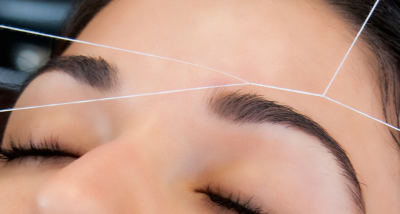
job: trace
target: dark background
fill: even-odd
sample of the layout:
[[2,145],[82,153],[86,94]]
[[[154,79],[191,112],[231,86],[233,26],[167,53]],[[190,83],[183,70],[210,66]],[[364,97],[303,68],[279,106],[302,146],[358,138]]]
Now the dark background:
[[[0,85],[6,86],[10,84],[14,84],[19,85],[30,73],[35,71],[39,67],[48,60],[51,48],[54,42],[54,39],[0,28]],[[0,25],[4,25],[55,35],[60,35],[62,23],[71,9],[73,0],[0,0]]]

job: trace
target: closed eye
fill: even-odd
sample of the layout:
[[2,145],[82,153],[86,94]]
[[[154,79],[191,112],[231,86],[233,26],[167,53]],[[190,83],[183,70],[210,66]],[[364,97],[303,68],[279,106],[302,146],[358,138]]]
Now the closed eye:
[[16,162],[20,163],[24,160],[30,158],[43,161],[44,160],[64,158],[79,158],[79,156],[67,150],[61,148],[57,140],[53,139],[49,141],[43,141],[39,143],[35,143],[31,140],[28,145],[29,146],[24,146],[20,143],[16,143],[15,141],[11,140],[9,142],[8,148],[4,148],[4,146],[0,147],[0,159],[6,163]]
[[228,211],[232,211],[239,214],[269,214],[267,213],[262,211],[260,207],[252,205],[251,202],[251,198],[244,200],[241,199],[240,194],[239,195],[234,197],[232,193],[227,196],[222,196],[225,194],[222,194],[219,188],[215,189],[214,189],[209,185],[204,189],[196,189],[195,192],[197,193],[201,193],[207,195],[210,201],[216,205]]

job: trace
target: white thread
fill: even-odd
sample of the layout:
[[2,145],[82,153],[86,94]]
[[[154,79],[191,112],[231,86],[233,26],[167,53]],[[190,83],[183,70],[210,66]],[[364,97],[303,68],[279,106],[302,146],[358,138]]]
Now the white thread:
[[202,68],[212,71],[218,72],[231,77],[241,81],[245,83],[251,83],[243,79],[227,73],[211,68],[205,66],[197,65],[201,68]]
[[0,28],[31,34],[47,37],[57,39],[74,42],[89,45],[111,49],[135,54],[140,55],[156,58],[162,59],[166,60],[180,63],[194,66],[199,67],[220,73],[231,77],[241,81],[247,83],[247,81],[227,73],[214,69],[213,69],[193,63],[175,59],[170,58],[141,52],[131,50],[120,48],[104,45],[90,42],[64,37],[52,35],[51,34],[41,33],[29,30],[14,27],[3,25],[0,24]]
[[360,30],[354,40],[346,54],[339,66],[330,82],[322,95],[325,96],[330,88],[337,75],[344,64],[354,46],[358,40],[365,27],[373,13],[378,5],[380,1],[381,0],[377,0],[374,5],[372,9],[364,22]]
[[329,100],[340,105],[356,112],[367,117],[380,123],[385,125],[398,131],[400,131],[400,128],[398,128],[390,124],[378,119],[371,116],[356,109],[342,103],[326,96],[324,96],[324,98]]
[[132,95],[128,95],[112,97],[103,98],[78,101],[69,102],[52,104],[43,105],[35,106],[23,107],[10,109],[6,109],[0,110],[0,114],[2,112],[8,112],[21,110],[34,109],[46,107],[62,106],[63,105],[78,104],[94,102],[111,100],[120,99],[139,97],[154,95],[169,94],[181,92],[193,91],[200,90],[217,88],[228,87],[237,86],[248,85],[248,83],[239,83],[235,84],[231,84],[212,86],[199,87],[186,89],[181,89],[166,91],[147,93]]

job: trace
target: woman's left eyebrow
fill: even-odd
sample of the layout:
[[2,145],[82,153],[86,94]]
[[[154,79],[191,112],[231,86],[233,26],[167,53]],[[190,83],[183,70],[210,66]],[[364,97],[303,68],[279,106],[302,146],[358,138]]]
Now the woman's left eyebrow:
[[113,90],[119,86],[119,82],[117,72],[117,67],[111,64],[104,59],[100,57],[92,57],[80,55],[74,56],[62,56],[56,57],[52,59],[42,67],[37,70],[34,75],[27,79],[24,84],[23,88],[27,87],[27,85],[35,79],[42,74],[46,73],[53,70],[65,73],[69,75],[79,82],[90,86],[100,91],[104,92]]

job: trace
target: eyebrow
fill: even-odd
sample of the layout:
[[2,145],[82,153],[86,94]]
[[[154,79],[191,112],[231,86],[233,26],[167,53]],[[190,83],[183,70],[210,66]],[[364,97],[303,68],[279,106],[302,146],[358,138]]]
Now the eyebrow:
[[23,83],[21,89],[23,90],[35,79],[39,76],[50,71],[57,71],[65,73],[69,75],[79,82],[92,87],[102,92],[109,91],[118,87],[118,83],[119,83],[117,74],[118,70],[117,70],[116,66],[112,65],[102,58],[100,57],[94,57],[79,55],[74,56],[61,56],[53,58],[40,68],[31,76]]
[[348,185],[351,196],[359,211],[365,213],[365,206],[359,180],[358,182],[355,170],[345,151],[334,138],[331,137],[324,128],[314,121],[309,117],[298,112],[294,109],[288,106],[282,105],[266,99],[260,95],[247,93],[242,93],[239,91],[214,91],[214,92],[209,101],[209,106],[214,113],[221,118],[232,122],[241,124],[245,123],[258,124],[265,123],[283,125],[303,132],[318,139],[321,143],[333,156],[339,167],[341,168],[342,174],[350,185]]

